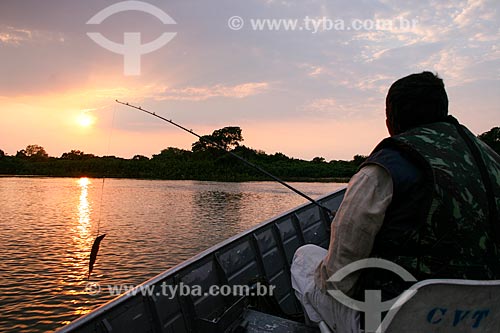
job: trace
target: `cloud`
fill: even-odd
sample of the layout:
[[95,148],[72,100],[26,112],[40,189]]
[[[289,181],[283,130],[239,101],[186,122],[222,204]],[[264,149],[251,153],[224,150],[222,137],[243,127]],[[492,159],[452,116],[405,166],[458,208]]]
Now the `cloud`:
[[482,14],[481,10],[485,8],[484,7],[485,1],[481,0],[468,0],[466,5],[458,15],[454,17],[453,21],[461,27],[470,24],[474,21],[476,21],[480,18],[486,18],[484,11]]
[[5,26],[7,27],[2,27],[2,31],[0,31],[0,42],[4,44],[8,44],[19,45],[23,42],[27,41],[32,39],[32,32],[28,30],[13,28],[15,27]]
[[32,30],[10,26],[0,26],[0,45],[3,44],[17,46],[19,46],[28,42],[34,42],[38,43],[43,42],[61,42],[61,43],[65,41],[64,35],[60,33],[49,32],[37,30]]
[[155,100],[193,101],[202,101],[216,97],[235,98],[241,99],[246,97],[263,93],[268,91],[270,85],[266,82],[250,82],[231,86],[219,84],[213,86],[209,86],[177,88],[165,88],[163,93],[155,95]]
[[309,111],[314,112],[330,112],[335,111],[335,109],[339,108],[339,106],[337,102],[334,98],[323,98],[319,99],[316,99],[312,101],[307,105],[304,108]]
[[374,111],[380,109],[383,105],[379,99],[375,98],[367,98],[367,100],[361,103],[350,100],[341,101],[335,98],[317,98],[305,103],[300,109],[305,112],[310,116],[314,117],[327,118],[339,120],[356,119],[368,119],[380,117],[380,112]]
[[391,76],[382,74],[375,74],[377,75],[366,76],[356,84],[357,88],[363,91],[374,91],[378,92],[382,94],[386,92],[388,84],[393,78]]
[[311,64],[305,63],[303,64],[298,65],[298,68],[305,69],[307,72],[307,76],[314,78],[320,76],[320,75],[325,73],[327,70],[325,67]]

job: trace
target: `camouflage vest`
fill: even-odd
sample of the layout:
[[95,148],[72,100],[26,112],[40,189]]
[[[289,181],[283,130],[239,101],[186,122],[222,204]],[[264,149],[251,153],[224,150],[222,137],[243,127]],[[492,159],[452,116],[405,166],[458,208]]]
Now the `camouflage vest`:
[[[498,241],[500,222],[500,157],[450,116],[450,122],[439,122],[412,129],[402,134],[385,139],[378,145],[365,163],[380,165],[387,169],[393,178],[394,187],[393,200],[387,211],[383,225],[376,238],[372,253],[372,257],[380,257],[393,261],[408,270],[419,280],[434,278],[483,279],[500,279],[500,261]],[[476,145],[475,154],[481,156],[485,167],[482,175],[476,158],[463,137],[467,136],[470,144]],[[378,280],[369,282],[370,289],[377,287],[384,290],[383,276],[368,278]],[[493,197],[488,196],[483,179],[485,175],[489,180],[489,192],[493,193]],[[490,220],[490,210],[495,214]],[[393,283],[392,278],[386,282]]]

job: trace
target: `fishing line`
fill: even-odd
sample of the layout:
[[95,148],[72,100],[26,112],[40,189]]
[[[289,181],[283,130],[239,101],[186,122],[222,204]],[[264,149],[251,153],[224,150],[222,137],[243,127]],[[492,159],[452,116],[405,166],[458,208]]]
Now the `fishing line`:
[[[88,279],[89,281],[96,260],[99,249],[100,244],[103,239],[106,235],[106,233],[99,235],[100,231],[101,218],[102,214],[102,208],[104,192],[105,178],[106,180],[105,174],[102,179],[101,190],[101,197],[100,199],[99,210],[97,228],[96,237],[93,243],[91,250],[89,261]],[[109,134],[108,139],[107,150],[106,154],[108,155],[110,150],[111,138],[113,133],[114,125],[116,110],[116,106],[113,106],[113,112],[111,125]]]
[[99,236],[100,227],[102,208],[103,197],[105,181],[105,175],[102,179],[101,188],[101,192],[99,208],[98,220],[97,227],[96,237]]
[[175,126],[195,136],[200,139],[220,149],[262,173],[271,178],[292,191],[301,196],[322,209],[326,214],[326,215],[331,221],[332,217],[332,213],[329,209],[310,197],[304,193],[298,190],[272,174],[258,166],[248,161],[242,157],[227,149],[223,146],[194,132],[194,131],[183,126],[175,122],[170,119],[167,119],[153,112],[147,110],[139,106],[136,106],[128,103],[115,100],[118,103],[138,110],[158,118]]
[[[105,174],[102,178],[101,190],[101,194],[99,208],[98,220],[96,237],[99,236],[101,217],[102,211],[102,207],[104,192],[104,186],[106,178]],[[112,120],[111,123],[110,131],[108,137],[107,144],[106,155],[109,155],[110,150],[111,140],[114,128],[114,124],[116,111],[116,106],[113,106]]]

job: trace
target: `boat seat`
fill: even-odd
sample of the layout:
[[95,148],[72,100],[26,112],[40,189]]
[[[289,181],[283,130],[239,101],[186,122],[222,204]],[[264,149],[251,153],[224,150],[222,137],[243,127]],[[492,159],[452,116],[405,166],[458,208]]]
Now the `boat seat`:
[[240,332],[255,333],[267,333],[271,332],[276,333],[320,333],[319,329],[307,326],[303,323],[292,321],[268,314],[253,310],[247,308],[243,316],[243,321],[240,327]]
[[490,281],[456,280],[437,279],[435,280],[425,280],[417,283],[409,290],[402,294],[386,315],[379,328],[378,332],[393,333],[399,332],[411,333],[424,332],[428,333],[435,332],[446,333],[451,332],[455,333],[468,332],[499,332],[500,326],[500,280]]

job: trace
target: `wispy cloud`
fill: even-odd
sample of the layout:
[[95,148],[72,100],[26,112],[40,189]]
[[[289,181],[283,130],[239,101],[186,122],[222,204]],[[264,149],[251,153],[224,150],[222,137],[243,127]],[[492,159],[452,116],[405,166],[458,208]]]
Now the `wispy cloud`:
[[266,82],[250,82],[231,86],[229,85],[218,84],[213,86],[174,88],[164,88],[164,91],[155,96],[155,100],[195,101],[202,101],[216,97],[235,98],[242,98],[263,93],[269,90],[270,84]]
[[468,0],[466,5],[459,13],[459,14],[454,17],[453,21],[461,27],[465,26],[478,21],[478,19],[487,19],[491,18],[492,12],[486,13],[484,10],[484,6],[487,1],[481,0]]
[[376,110],[381,108],[380,101],[373,98],[368,98],[364,103],[359,103],[352,101],[343,101],[333,98],[317,98],[305,103],[300,109],[308,114],[309,116],[339,120],[356,119],[361,118],[366,119],[370,118],[377,113]]
[[32,30],[10,26],[5,26],[0,25],[0,44],[4,44],[16,46],[29,42],[44,42],[49,41],[64,42],[65,38],[62,33],[58,33],[48,32],[36,30]]
[[23,29],[18,29],[13,27],[7,26],[5,27],[1,27],[0,34],[0,43],[7,44],[19,45],[23,42],[26,41],[31,40],[33,35],[31,31]]
[[304,106],[304,109],[308,111],[317,113],[332,112],[339,108],[338,102],[333,98],[322,98],[320,99],[316,99],[312,101]]
[[314,65],[306,63],[302,64],[301,63],[298,67],[307,71],[307,75],[310,77],[314,78],[317,77],[326,72],[326,68],[322,66]]

